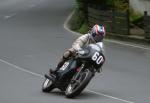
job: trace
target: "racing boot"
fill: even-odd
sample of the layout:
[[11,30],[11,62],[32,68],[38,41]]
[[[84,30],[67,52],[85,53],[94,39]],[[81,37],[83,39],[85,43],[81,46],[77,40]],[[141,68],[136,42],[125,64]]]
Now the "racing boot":
[[52,74],[56,74],[57,70],[56,68],[55,70],[50,68],[49,71],[50,76]]
[[61,68],[65,62],[65,59],[61,59],[57,66],[54,70],[52,69],[49,70],[49,74],[56,74],[60,67]]

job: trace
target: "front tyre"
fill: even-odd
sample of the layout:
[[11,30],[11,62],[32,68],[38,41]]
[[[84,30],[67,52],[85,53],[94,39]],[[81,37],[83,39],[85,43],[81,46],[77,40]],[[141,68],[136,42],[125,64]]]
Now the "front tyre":
[[43,92],[47,92],[46,93],[51,91],[55,88],[53,83],[52,80],[51,80],[47,78],[46,78],[44,82],[43,81],[42,90]]
[[78,80],[75,80],[75,82],[70,83],[67,88],[65,92],[66,97],[68,98],[72,98],[80,94],[82,91],[88,84],[92,78],[93,77],[93,73],[88,69],[84,70],[86,71],[81,72],[78,78]]

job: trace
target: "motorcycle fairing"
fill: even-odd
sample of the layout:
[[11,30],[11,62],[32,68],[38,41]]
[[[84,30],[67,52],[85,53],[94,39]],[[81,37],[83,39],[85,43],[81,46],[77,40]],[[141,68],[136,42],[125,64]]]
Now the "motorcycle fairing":
[[[67,81],[67,79],[70,80],[74,74],[75,73],[75,69],[77,66],[77,60],[73,59],[69,59],[71,60],[66,61],[62,67],[57,71],[58,79],[60,82],[65,81]],[[67,66],[64,65],[68,64],[67,65]],[[64,67],[64,68],[63,69],[63,67]]]

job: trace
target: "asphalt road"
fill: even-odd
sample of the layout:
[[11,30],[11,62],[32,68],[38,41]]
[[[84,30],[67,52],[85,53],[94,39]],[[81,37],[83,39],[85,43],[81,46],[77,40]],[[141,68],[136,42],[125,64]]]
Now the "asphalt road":
[[54,68],[65,49],[70,48],[71,44],[78,36],[73,34],[65,29],[63,25],[68,16],[73,10],[74,0],[1,0],[0,3],[0,102],[3,103],[83,103],[81,102],[92,103],[149,103],[150,89],[149,90],[150,84],[150,48],[141,48],[137,45],[138,47],[126,45],[122,45],[119,41],[119,43],[113,42],[109,40],[105,41],[106,53],[106,58],[107,60],[103,68],[103,74],[97,74],[85,91],[81,95],[74,99],[66,99],[62,93],[56,90],[52,93],[42,93],[41,88],[42,83],[44,79],[42,75],[47,72],[50,67]]

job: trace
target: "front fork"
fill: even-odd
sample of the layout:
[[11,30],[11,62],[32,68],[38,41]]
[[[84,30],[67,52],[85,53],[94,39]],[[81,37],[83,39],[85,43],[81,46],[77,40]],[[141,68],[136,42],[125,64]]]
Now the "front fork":
[[76,75],[75,76],[74,78],[73,76],[72,82],[76,81],[78,78],[81,72],[84,68],[85,64],[84,63],[80,66],[80,70],[79,68],[78,71]]

